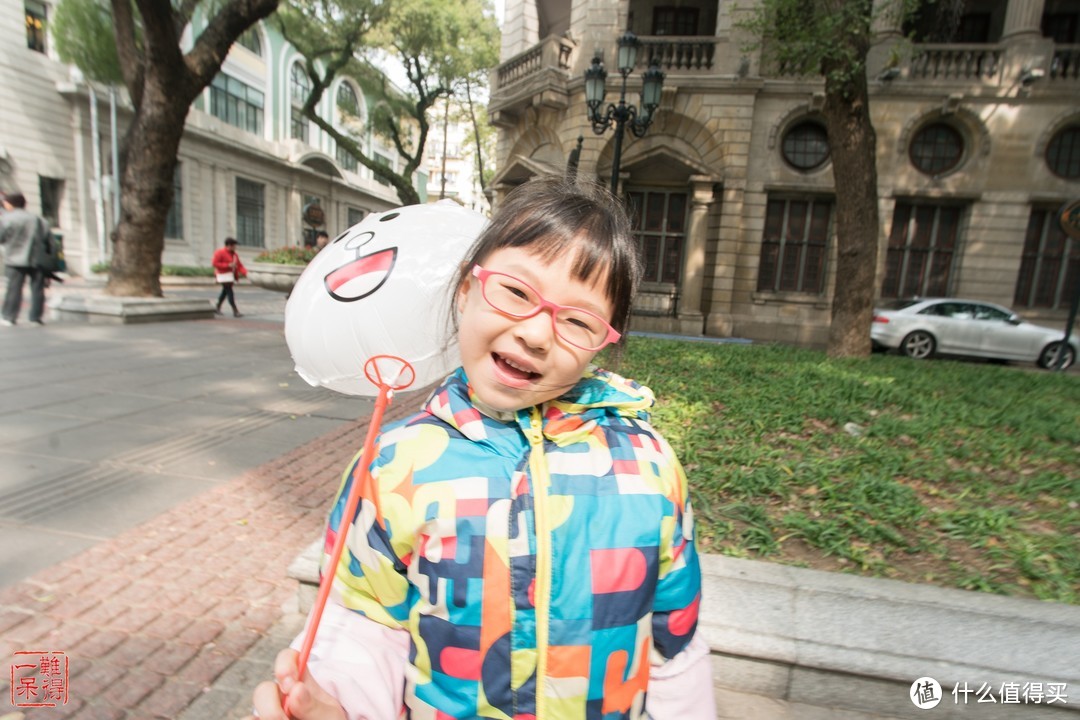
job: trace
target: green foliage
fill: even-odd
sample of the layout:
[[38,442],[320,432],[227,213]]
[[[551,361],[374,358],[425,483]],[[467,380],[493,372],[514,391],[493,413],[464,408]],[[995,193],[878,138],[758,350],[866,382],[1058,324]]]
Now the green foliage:
[[261,253],[254,258],[255,262],[289,265],[305,265],[313,259],[318,252],[315,248],[295,246],[287,246],[261,252]]
[[743,50],[761,49],[764,62],[773,64],[779,74],[801,76],[824,76],[830,85],[840,89],[857,80],[866,73],[865,64],[875,22],[882,18],[890,26],[898,26],[920,8],[920,0],[901,0],[897,2],[881,3],[875,8],[871,0],[762,0],[736,23],[737,27],[750,33],[756,39]]
[[[189,266],[163,265],[160,274],[163,276],[180,277],[213,277],[215,273],[214,268],[205,266]],[[110,264],[106,262],[98,262],[91,265],[91,272],[98,274],[107,274],[110,269]]]
[[119,85],[123,78],[114,38],[111,7],[106,0],[62,0],[56,8],[50,23],[50,30],[60,59],[79,68],[89,80]]
[[[437,3],[426,0],[286,0],[277,13],[282,33],[307,59],[307,71],[314,88],[304,113],[335,140],[339,147],[396,188],[402,201],[408,204],[419,200],[411,178],[423,161],[424,148],[430,125],[428,114],[437,99],[451,95],[466,78],[482,81],[484,72],[497,62],[498,35],[490,0],[445,0]],[[365,155],[354,132],[341,132],[340,127],[320,120],[314,110],[319,96],[328,89],[339,74],[351,77],[361,87],[370,107],[368,122],[371,129],[393,146],[404,162],[399,173]],[[382,69],[388,58],[402,66],[408,83],[403,87],[393,86]]]
[[1074,373],[1052,373],[973,362],[915,361],[884,353],[867,359],[829,360],[823,353],[776,346],[715,345],[631,337],[618,371],[652,387],[658,398],[653,421],[671,443],[687,469],[703,550],[842,571],[1080,604],[1080,449],[1080,383]]

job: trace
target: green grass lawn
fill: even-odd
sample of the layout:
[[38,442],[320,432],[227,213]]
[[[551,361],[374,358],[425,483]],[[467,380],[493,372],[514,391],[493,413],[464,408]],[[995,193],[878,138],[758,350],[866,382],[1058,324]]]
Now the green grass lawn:
[[830,360],[821,352],[769,345],[720,345],[631,337],[618,371],[651,387],[659,398],[653,421],[675,448],[690,477],[700,545],[704,551],[815,568],[1080,604],[1080,376],[974,362],[922,361],[878,354],[867,360]]

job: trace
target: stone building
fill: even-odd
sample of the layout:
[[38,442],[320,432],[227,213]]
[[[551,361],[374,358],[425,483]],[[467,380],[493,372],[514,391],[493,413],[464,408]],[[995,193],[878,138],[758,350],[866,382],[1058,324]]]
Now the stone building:
[[[188,115],[174,182],[175,196],[168,220],[163,264],[208,266],[213,251],[227,235],[238,238],[241,255],[248,260],[263,249],[302,244],[319,228],[334,236],[370,213],[401,205],[396,193],[351,157],[338,151],[334,140],[297,112],[310,89],[298,52],[281,37],[272,23],[262,22],[250,29],[232,48],[218,76],[196,101]],[[112,253],[108,237],[116,218],[111,179],[113,138],[109,89],[90,85],[74,69],[59,61],[48,33],[48,21],[57,3],[52,0],[0,0],[0,128],[0,189],[26,194],[29,209],[42,213],[63,236],[70,271],[82,275]],[[339,103],[353,107],[365,118],[369,103],[358,85],[340,78],[320,102],[319,113],[343,127],[349,121],[338,111]],[[360,124],[362,146],[373,158],[391,165],[401,160]],[[121,136],[130,111],[121,92],[116,93],[117,135]],[[304,221],[304,208],[317,202],[323,211],[323,225],[315,227]],[[417,179],[423,197],[426,175]]]
[[[643,72],[655,57],[666,76],[658,109],[644,137],[625,135],[618,177],[620,192],[632,200],[646,266],[645,289],[635,309],[634,328],[824,346],[835,278],[834,182],[820,109],[823,99],[823,80],[789,75],[771,64],[741,28],[750,4],[725,0],[507,0],[500,63],[492,75],[491,114],[499,130],[495,199],[536,172],[561,172],[581,136],[580,172],[607,182],[613,168],[615,133],[595,134],[586,119],[584,72],[598,53],[608,69],[606,104],[620,99],[615,40],[627,28],[639,37],[640,51],[628,80],[627,101],[638,105]],[[970,0],[952,5],[954,15],[941,19],[930,2],[904,25],[884,11],[876,22],[869,68],[872,119],[877,133],[880,225],[877,287],[880,298],[944,295],[988,300],[1012,307],[1029,319],[1056,326],[1065,324],[1071,295],[1080,284],[1080,243],[1062,233],[1055,212],[1080,193],[1080,0]],[[876,0],[881,12],[894,0]]]

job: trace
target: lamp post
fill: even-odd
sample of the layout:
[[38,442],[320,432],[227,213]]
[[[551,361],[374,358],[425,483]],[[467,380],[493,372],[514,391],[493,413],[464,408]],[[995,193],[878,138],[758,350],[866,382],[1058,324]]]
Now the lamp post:
[[610,126],[615,125],[615,140],[611,179],[611,191],[617,194],[623,135],[627,128],[637,137],[642,137],[646,132],[659,105],[664,76],[655,58],[642,76],[643,82],[639,108],[626,103],[627,80],[636,63],[639,44],[637,37],[628,30],[618,40],[617,65],[622,81],[618,104],[609,104],[605,112],[600,113],[606,91],[605,84],[607,74],[599,55],[593,57],[590,67],[585,70],[585,88],[588,118],[595,133],[601,136]]

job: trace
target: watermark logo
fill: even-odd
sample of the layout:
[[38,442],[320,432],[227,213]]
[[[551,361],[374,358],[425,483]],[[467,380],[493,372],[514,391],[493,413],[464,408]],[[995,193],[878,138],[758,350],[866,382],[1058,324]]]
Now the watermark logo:
[[921,677],[911,684],[909,696],[913,704],[920,709],[930,709],[935,707],[942,701],[942,687],[934,678],[928,677]]
[[66,705],[68,701],[68,658],[65,653],[53,651],[16,651],[10,669],[10,686],[11,704],[16,707],[55,707],[59,704]]

